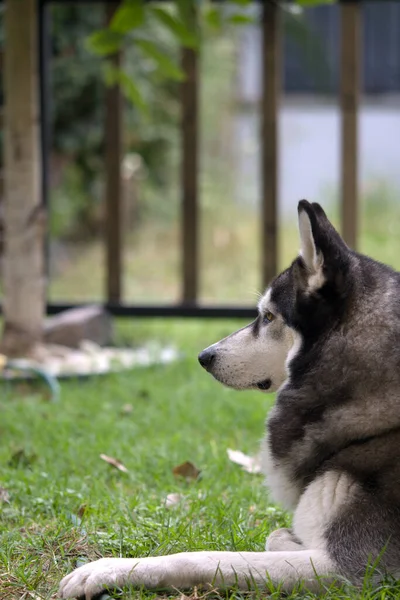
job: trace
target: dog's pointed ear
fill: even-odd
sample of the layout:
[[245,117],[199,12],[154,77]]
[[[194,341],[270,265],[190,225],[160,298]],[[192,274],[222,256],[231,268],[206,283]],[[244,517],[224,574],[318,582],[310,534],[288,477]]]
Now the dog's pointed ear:
[[298,219],[300,239],[301,246],[300,249],[300,253],[306,267],[310,273],[314,273],[323,265],[323,256],[317,247],[313,232],[310,213],[312,213],[311,206],[306,200],[299,201],[298,210]]
[[330,275],[336,271],[341,270],[341,267],[348,263],[348,255],[350,251],[338,233],[328,219],[325,213],[320,205],[316,203],[310,203],[305,200],[301,200],[298,205],[298,218],[300,238],[301,245],[300,254],[306,270],[307,287],[310,291],[318,289],[326,282]]

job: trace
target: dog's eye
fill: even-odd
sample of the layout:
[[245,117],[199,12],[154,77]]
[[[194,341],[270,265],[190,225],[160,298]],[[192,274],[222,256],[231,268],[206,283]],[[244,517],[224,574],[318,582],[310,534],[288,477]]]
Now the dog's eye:
[[275,319],[275,315],[274,315],[269,311],[268,311],[264,314],[263,321],[265,324],[269,323]]

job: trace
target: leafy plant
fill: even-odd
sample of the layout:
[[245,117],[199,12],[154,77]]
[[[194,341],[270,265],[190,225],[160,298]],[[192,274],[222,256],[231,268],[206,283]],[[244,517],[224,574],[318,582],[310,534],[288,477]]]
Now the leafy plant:
[[[99,32],[105,21],[104,11],[101,6],[89,11],[83,6],[68,6],[57,4],[51,7],[52,30],[51,34],[52,54],[51,68],[52,180],[50,220],[51,235],[59,239],[90,239],[101,231],[103,222],[102,203],[104,192],[104,80],[110,85],[117,83],[123,85],[128,101],[124,109],[124,146],[127,152],[137,153],[142,157],[149,179],[146,185],[154,196],[159,197],[160,187],[166,188],[166,181],[173,168],[174,156],[170,149],[171,141],[176,135],[176,125],[179,119],[179,91],[176,80],[162,76],[154,66],[154,61],[149,55],[142,56],[140,47],[131,44],[124,53],[124,68],[119,70],[97,53],[88,51],[87,39],[91,32]],[[178,49],[175,40],[161,24],[157,18],[148,23],[144,23],[141,29],[143,39],[157,39],[174,59]],[[142,204],[147,203],[149,194],[142,195],[139,217],[146,208]],[[143,119],[144,110],[152,117]],[[135,110],[141,104],[142,111]]]
[[[134,45],[140,50],[142,57],[150,57],[159,73],[166,78],[180,81],[184,80],[184,74],[178,63],[157,43],[143,33],[143,27],[155,19],[183,47],[197,50],[201,44],[204,27],[219,31],[224,24],[242,25],[253,22],[253,18],[248,9],[253,0],[233,0],[219,5],[213,4],[208,0],[177,0],[170,6],[148,3],[143,0],[123,0],[116,10],[108,28],[95,32],[88,40],[88,47],[100,56],[106,57],[116,53],[121,49]],[[109,85],[119,83],[126,96],[142,111],[146,111],[146,106],[140,88],[119,69],[117,70],[109,64],[105,69],[109,75],[106,80]],[[294,0],[298,7],[331,3],[335,0]]]

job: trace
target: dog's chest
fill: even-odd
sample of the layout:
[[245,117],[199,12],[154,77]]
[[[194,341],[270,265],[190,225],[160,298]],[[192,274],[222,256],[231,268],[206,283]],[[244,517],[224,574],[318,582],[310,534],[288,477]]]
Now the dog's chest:
[[311,412],[302,410],[294,405],[286,406],[281,402],[274,406],[269,415],[267,423],[267,433],[262,446],[262,468],[273,499],[288,509],[294,509],[306,484],[308,467],[312,464],[314,465],[315,451],[314,436],[310,435],[311,431],[322,416],[317,409]]
[[294,402],[286,404],[280,402],[275,405],[271,411],[267,423],[267,427],[270,450],[275,460],[288,460],[290,456],[293,456],[294,449],[296,456],[293,458],[299,459],[298,452],[302,454],[309,451],[308,444],[309,433],[311,430],[316,431],[323,422],[323,418],[325,410],[325,406],[318,406],[305,408]]
[[268,434],[262,442],[261,451],[261,463],[262,471],[266,479],[266,484],[269,489],[272,499],[283,506],[286,510],[293,510],[297,504],[301,493],[301,487],[293,476],[291,466],[284,460],[275,459],[272,454],[270,446],[270,442]]
[[294,509],[298,502],[302,491],[302,485],[295,476],[289,453],[283,453],[283,447],[289,449],[285,442],[287,442],[287,430],[279,407],[275,406],[271,411],[267,423],[267,431],[261,447],[261,456],[262,470],[266,478],[266,483],[270,491],[273,500],[279,503],[287,509],[290,510]]

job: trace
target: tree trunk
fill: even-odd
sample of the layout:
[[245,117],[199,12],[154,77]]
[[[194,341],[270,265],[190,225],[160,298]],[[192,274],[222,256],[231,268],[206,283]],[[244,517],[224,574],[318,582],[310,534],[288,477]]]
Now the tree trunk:
[[4,20],[5,28],[5,62],[4,75],[5,97],[5,158],[4,237],[5,243],[3,265],[3,298],[4,328],[1,350],[9,356],[31,355],[41,339],[45,303],[44,288],[44,247],[45,215],[40,196],[40,160],[38,80],[37,67],[38,53],[36,0],[7,0]]

